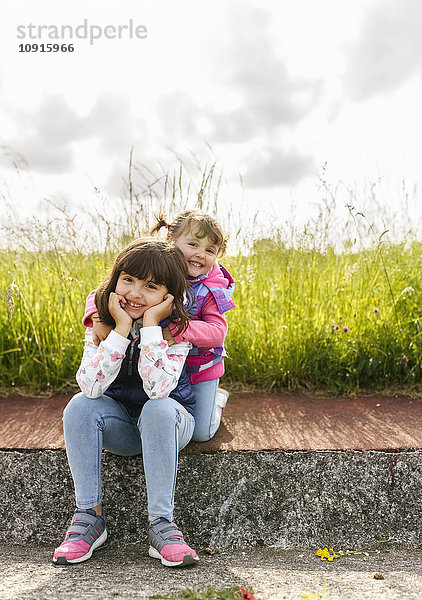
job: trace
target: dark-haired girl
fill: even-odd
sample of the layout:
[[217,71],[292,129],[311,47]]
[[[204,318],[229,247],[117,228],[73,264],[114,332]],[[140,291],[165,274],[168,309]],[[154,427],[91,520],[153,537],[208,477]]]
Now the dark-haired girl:
[[117,257],[110,273],[96,292],[95,302],[102,322],[113,328],[98,347],[93,342],[92,327],[86,330],[84,351],[77,377],[81,392],[72,398],[65,410],[63,419],[66,450],[75,488],[76,509],[63,543],[55,550],[53,562],[57,564],[80,563],[90,558],[93,551],[104,543],[107,537],[106,524],[102,509],[101,468],[102,448],[123,456],[142,454],[148,498],[150,555],[170,567],[195,564],[199,557],[185,542],[181,532],[173,521],[174,491],[179,451],[190,441],[194,428],[194,400],[183,364],[192,345],[184,340],[169,347],[162,334],[162,327],[169,321],[182,333],[187,327],[189,316],[185,307],[187,268],[182,252],[166,242],[140,239],[130,243]]

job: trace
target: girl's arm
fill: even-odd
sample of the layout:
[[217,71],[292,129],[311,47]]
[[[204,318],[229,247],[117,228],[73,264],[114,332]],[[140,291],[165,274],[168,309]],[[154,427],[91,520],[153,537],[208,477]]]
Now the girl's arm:
[[96,290],[92,290],[86,299],[85,313],[82,321],[84,326],[93,328],[93,341],[95,345],[99,346],[101,342],[105,340],[113,327],[106,325],[101,322],[98,316],[97,308],[95,304],[95,296]]
[[219,312],[215,299],[211,296],[204,305],[202,311],[202,320],[191,320],[187,328],[182,334],[174,335],[174,333],[177,329],[176,325],[170,323],[169,328],[176,343],[183,341],[188,341],[200,347],[212,348],[221,346],[224,342],[227,332],[227,323],[224,314]]
[[95,304],[95,296],[96,290],[92,290],[86,299],[85,313],[82,322],[85,327],[93,327],[92,315],[97,312],[97,308]]
[[140,352],[138,368],[141,377],[143,381],[143,388],[149,398],[154,399],[166,398],[177,385],[186,358],[192,346],[189,342],[182,342],[169,347],[167,342],[163,339],[161,326],[146,326],[140,330]]
[[85,342],[83,355],[80,367],[76,375],[77,382],[82,392],[89,398],[96,398],[101,396],[108,388],[117,376],[130,341],[115,331],[111,331],[107,338],[98,346],[94,345],[93,338],[92,328],[87,328],[85,335]]

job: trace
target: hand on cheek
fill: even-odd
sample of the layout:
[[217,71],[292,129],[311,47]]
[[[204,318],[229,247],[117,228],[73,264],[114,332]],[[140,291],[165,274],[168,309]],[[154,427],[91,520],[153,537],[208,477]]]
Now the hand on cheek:
[[108,306],[110,314],[116,322],[115,331],[121,335],[127,337],[129,333],[130,329],[132,325],[132,318],[126,312],[123,307],[126,305],[126,299],[122,296],[111,291],[109,298]]
[[171,315],[173,310],[173,306],[174,296],[170,294],[166,294],[162,302],[156,305],[151,307],[146,310],[143,316],[143,327],[154,326],[158,325],[160,321]]

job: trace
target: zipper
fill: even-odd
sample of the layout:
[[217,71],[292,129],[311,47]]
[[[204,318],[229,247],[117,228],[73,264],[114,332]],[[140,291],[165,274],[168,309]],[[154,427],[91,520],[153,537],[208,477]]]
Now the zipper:
[[133,356],[135,347],[135,343],[140,339],[138,338],[136,338],[132,341],[129,355],[128,366],[128,376],[132,376],[133,364]]

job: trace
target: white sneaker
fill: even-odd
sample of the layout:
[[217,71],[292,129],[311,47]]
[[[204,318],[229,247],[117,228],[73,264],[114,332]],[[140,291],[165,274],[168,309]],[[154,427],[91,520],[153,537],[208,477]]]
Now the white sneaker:
[[216,405],[220,407],[222,409],[226,406],[227,400],[229,396],[229,392],[221,388],[218,388],[216,394]]

